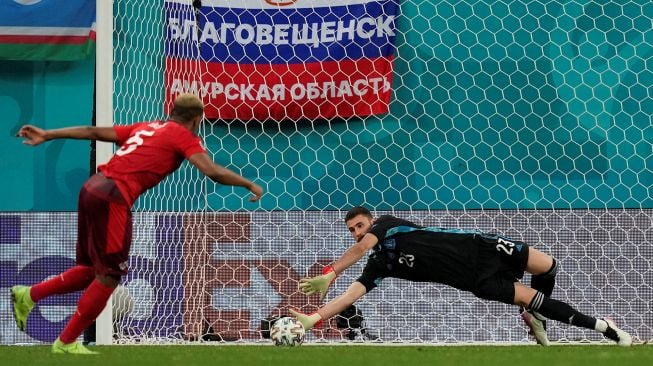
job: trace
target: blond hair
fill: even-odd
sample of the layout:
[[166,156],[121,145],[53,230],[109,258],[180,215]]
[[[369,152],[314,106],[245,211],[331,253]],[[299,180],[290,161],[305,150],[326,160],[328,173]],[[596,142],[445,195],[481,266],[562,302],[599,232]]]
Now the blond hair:
[[200,98],[195,95],[188,93],[179,95],[175,100],[171,113],[171,118],[177,120],[181,122],[187,122],[191,120],[195,117],[203,114],[204,109],[204,105]]

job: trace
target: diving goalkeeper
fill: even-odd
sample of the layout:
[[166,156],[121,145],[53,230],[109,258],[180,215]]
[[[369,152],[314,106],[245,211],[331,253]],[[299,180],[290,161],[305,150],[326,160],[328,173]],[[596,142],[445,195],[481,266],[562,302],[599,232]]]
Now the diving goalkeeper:
[[[479,232],[426,227],[389,215],[381,216],[375,220],[368,209],[359,206],[351,209],[345,217],[345,222],[356,243],[343,253],[338,260],[324,268],[323,275],[300,280],[299,289],[307,295],[318,293],[323,299],[335,277],[361,259],[369,249],[373,249],[361,276],[342,294],[321,307],[316,313],[306,315],[291,309],[292,314],[303,324],[306,330],[310,329],[317,323],[338,314],[381,283],[384,278],[391,277],[417,282],[436,282],[472,293],[479,298],[517,305],[526,309],[521,315],[539,344],[549,345],[545,324],[546,318],[597,331],[622,346],[630,346],[633,340],[628,333],[618,328],[612,320],[591,317],[579,312],[568,304],[550,297],[554,287],[557,264],[554,258],[522,242]],[[525,271],[533,274],[531,288],[519,282]]]

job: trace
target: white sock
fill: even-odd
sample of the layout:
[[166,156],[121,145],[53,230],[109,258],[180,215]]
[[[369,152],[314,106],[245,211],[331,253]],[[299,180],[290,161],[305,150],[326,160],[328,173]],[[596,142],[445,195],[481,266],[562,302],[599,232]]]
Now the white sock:
[[608,324],[605,320],[599,319],[597,319],[596,322],[594,329],[599,332],[603,333],[607,330],[608,326]]

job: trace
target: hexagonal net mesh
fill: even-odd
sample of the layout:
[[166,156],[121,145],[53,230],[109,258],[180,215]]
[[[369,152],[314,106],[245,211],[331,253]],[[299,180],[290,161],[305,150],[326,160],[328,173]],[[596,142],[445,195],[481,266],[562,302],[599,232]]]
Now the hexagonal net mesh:
[[[316,274],[353,244],[343,222],[345,212],[354,205],[366,205],[376,214],[391,213],[423,225],[472,229],[504,234],[552,254],[561,264],[553,296],[592,316],[610,315],[639,341],[653,338],[653,190],[653,128],[652,4],[648,1],[551,1],[535,0],[427,1],[313,0],[183,1],[150,2],[119,0],[115,2],[115,120],[117,124],[164,118],[171,98],[184,91],[201,95],[208,107],[200,133],[215,161],[261,184],[267,191],[259,204],[248,203],[245,190],[213,184],[188,165],[137,201],[130,272],[123,293],[115,298],[114,335],[119,342],[208,340],[261,341],[267,320],[287,314],[289,306],[313,312],[321,303],[296,291],[299,277]],[[389,342],[529,342],[516,307],[475,299],[472,295],[439,285],[388,279],[356,304],[364,323],[333,320],[307,335],[307,341],[375,340]],[[550,321],[549,338],[562,341],[601,340],[596,333]],[[364,263],[357,263],[337,280],[326,300],[334,298],[358,277]]]

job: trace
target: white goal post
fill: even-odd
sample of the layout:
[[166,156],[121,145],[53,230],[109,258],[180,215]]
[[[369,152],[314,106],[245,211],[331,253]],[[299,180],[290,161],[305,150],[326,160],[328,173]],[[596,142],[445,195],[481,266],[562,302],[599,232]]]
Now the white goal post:
[[[96,0],[96,74],[95,103],[96,125],[105,127],[114,125],[113,116],[113,48],[113,0]],[[96,321],[96,343],[102,345],[111,344],[113,337],[112,316],[113,299],[109,298],[107,305]],[[111,143],[96,142],[96,165],[105,164],[113,154],[113,147]]]

